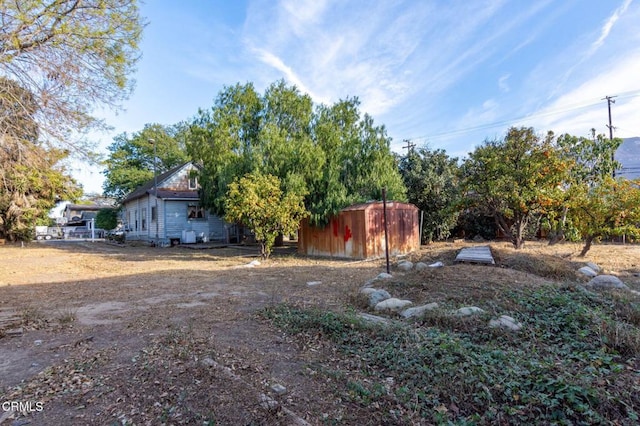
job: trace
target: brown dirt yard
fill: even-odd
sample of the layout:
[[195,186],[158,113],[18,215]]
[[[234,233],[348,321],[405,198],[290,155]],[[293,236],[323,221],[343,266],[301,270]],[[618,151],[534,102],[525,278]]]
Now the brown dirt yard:
[[[360,418],[367,421],[343,424],[373,423],[375,409],[335,399],[334,384],[308,367],[332,361],[331,348],[307,345],[277,330],[255,313],[263,308],[284,302],[329,310],[366,309],[358,303],[358,289],[385,269],[384,260],[360,262],[299,257],[289,247],[275,253],[271,260],[249,268],[249,263],[257,258],[257,249],[242,247],[192,250],[184,247],[156,248],[98,242],[46,242],[0,246],[0,404],[0,425],[179,424],[325,424],[327,419]],[[552,247],[533,242],[517,253],[507,243],[490,243],[499,267],[453,263],[457,251],[470,243],[439,243],[427,246],[408,257],[414,261],[444,261],[445,267],[420,275],[396,271],[392,258],[392,273],[409,281],[416,279],[426,283],[418,290],[394,288],[419,304],[452,297],[471,304],[480,293],[499,292],[504,286],[535,285],[553,280],[576,279],[574,271],[586,261],[596,262],[609,273],[617,274],[632,288],[640,291],[640,245],[596,245],[585,259],[577,259],[580,245],[562,244]],[[545,274],[536,274],[541,264],[531,260],[545,258]]]

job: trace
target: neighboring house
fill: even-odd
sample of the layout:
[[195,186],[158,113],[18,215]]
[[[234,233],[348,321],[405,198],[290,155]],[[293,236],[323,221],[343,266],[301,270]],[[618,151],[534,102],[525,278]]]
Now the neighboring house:
[[64,223],[69,226],[86,226],[89,221],[96,218],[97,214],[100,210],[108,207],[103,205],[89,204],[84,205],[82,204],[67,204],[63,213]]
[[[174,168],[156,177],[130,193],[122,202],[122,216],[127,240],[141,240],[160,245],[166,245],[180,243],[194,243],[198,241],[228,241],[227,225],[221,218],[209,212],[201,206],[198,191],[198,183],[193,171],[197,170],[197,166],[190,162]],[[153,185],[157,179],[157,188]]]

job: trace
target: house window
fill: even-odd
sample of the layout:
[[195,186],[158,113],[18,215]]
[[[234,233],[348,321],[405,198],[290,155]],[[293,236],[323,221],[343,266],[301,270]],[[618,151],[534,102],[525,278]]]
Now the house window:
[[151,219],[152,221],[156,221],[157,219],[157,210],[156,206],[152,206],[151,209]]
[[147,230],[147,210],[146,208],[142,208],[141,215],[141,226],[143,231]]
[[190,219],[205,219],[205,213],[204,208],[196,205],[189,205],[187,208],[187,218]]
[[134,229],[137,232],[139,230],[138,217],[138,210],[135,210],[134,213],[135,220]]
[[197,189],[197,177],[193,176],[194,177],[189,177],[189,181],[188,186],[189,190],[193,190]]

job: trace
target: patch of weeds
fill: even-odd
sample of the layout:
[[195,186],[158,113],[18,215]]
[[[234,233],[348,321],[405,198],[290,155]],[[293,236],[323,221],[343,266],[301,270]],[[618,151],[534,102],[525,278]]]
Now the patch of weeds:
[[22,326],[33,329],[40,329],[44,328],[48,325],[48,321],[42,311],[37,308],[33,307],[26,307],[21,313]]
[[636,327],[630,324],[619,321],[611,320],[603,320],[599,325],[597,332],[601,342],[604,346],[608,347],[626,357],[633,357],[640,353],[640,330]]
[[[512,293],[511,305],[518,310],[503,313],[524,319],[525,329],[517,334],[487,330],[485,318],[475,317],[464,323],[432,312],[416,323],[389,327],[375,327],[361,323],[354,316],[281,305],[264,310],[262,315],[284,331],[296,336],[311,335],[318,336],[334,346],[333,356],[339,356],[344,374],[331,373],[331,379],[342,385],[335,388],[339,398],[377,410],[381,422],[456,424],[592,424],[629,423],[630,419],[637,419],[636,407],[640,407],[640,396],[616,383],[636,383],[635,369],[624,363],[623,357],[633,354],[638,331],[633,325],[623,326],[615,320],[613,303],[596,301],[569,289],[551,286]],[[331,370],[316,368],[319,375]]]
[[194,337],[191,325],[189,325],[186,329],[170,326],[169,332],[160,338],[159,342],[162,346],[164,350],[169,352],[174,358],[181,361],[185,361],[193,359],[198,354],[198,343]]
[[74,322],[75,322],[77,318],[76,311],[72,309],[68,308],[69,309],[64,309],[57,312],[55,318],[56,322],[62,327],[71,327]]

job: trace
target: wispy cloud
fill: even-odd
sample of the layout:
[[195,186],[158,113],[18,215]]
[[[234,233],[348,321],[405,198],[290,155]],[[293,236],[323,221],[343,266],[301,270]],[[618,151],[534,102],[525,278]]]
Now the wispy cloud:
[[512,74],[506,74],[502,76],[501,76],[498,81],[498,86],[501,91],[505,93],[510,91],[510,87],[508,81],[511,75]]
[[549,99],[556,97],[558,93],[562,93],[565,89],[564,87],[567,82],[577,70],[584,66],[585,63],[595,55],[604,44],[616,23],[620,18],[628,9],[633,0],[624,0],[622,4],[605,20],[600,29],[598,37],[581,53],[574,60],[573,65],[567,68],[557,85],[549,94]]
[[254,12],[248,17],[244,36],[250,51],[255,52],[257,60],[279,72],[288,80],[324,101],[349,96],[359,96],[365,110],[373,114],[384,114],[413,96],[416,92],[442,93],[489,59],[509,35],[542,10],[548,1],[511,13],[508,20],[497,17],[509,3],[504,0],[479,2],[452,2],[445,8],[432,2],[415,2],[411,4],[363,1],[346,3],[326,0],[322,2],[305,2],[283,1],[279,3],[261,2],[250,9]]
[[584,57],[585,60],[592,56],[604,43],[606,39],[610,34],[611,30],[622,14],[624,14],[633,0],[625,0],[613,13],[605,22],[602,27],[600,33],[600,37],[591,44],[590,48]]

